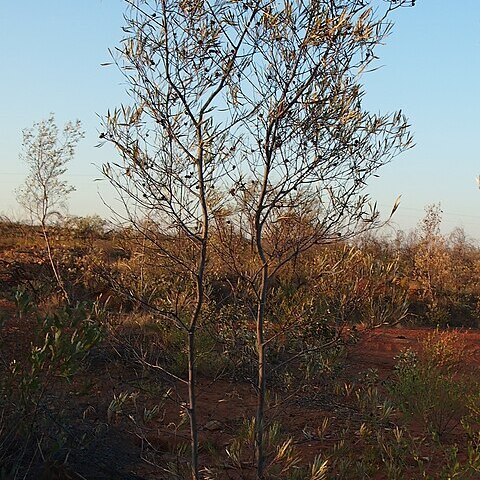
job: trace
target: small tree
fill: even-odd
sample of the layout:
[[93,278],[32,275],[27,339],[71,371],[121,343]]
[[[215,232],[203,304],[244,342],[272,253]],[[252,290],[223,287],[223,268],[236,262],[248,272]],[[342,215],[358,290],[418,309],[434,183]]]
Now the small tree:
[[239,110],[236,98],[239,83],[243,81],[242,68],[252,60],[254,47],[249,40],[249,34],[259,11],[258,5],[248,8],[240,2],[215,2],[164,0],[126,0],[130,7],[126,17],[126,36],[117,52],[116,63],[128,83],[132,104],[114,110],[107,115],[101,138],[115,144],[124,162],[104,165],[104,173],[119,193],[123,203],[121,214],[147,241],[148,250],[156,256],[156,265],[163,265],[172,279],[178,280],[177,291],[169,291],[169,299],[160,306],[144,299],[140,299],[166,320],[174,324],[187,335],[188,378],[181,380],[188,384],[188,399],[186,410],[190,421],[192,478],[199,479],[196,398],[196,333],[200,323],[205,295],[205,280],[208,256],[211,218],[222,208],[223,196],[216,193],[229,182],[228,173],[239,141],[236,131],[240,129],[243,121],[253,110]]
[[84,136],[80,121],[66,123],[60,136],[53,113],[48,118],[37,123],[31,128],[23,130],[23,141],[20,159],[27,164],[29,171],[24,184],[17,191],[17,200],[28,212],[33,222],[38,222],[42,229],[49,260],[56,281],[67,301],[69,297],[53,256],[52,247],[47,228],[53,218],[60,218],[66,212],[68,195],[76,189],[61,178],[66,173],[66,165],[74,157],[76,145]]
[[109,113],[101,137],[117,146],[124,162],[105,165],[104,172],[122,196],[126,219],[148,239],[160,262],[169,262],[173,271],[192,281],[191,303],[172,302],[172,307],[159,312],[188,333],[189,399],[187,410],[190,419],[192,447],[192,477],[198,479],[198,454],[195,399],[195,334],[201,318],[213,220],[231,229],[231,238],[246,237],[256,249],[257,266],[249,278],[257,299],[258,405],[256,426],[257,478],[265,478],[264,421],[266,378],[264,322],[272,276],[284,265],[316,244],[350,236],[374,224],[379,215],[363,191],[366,180],[393,157],[412,145],[403,114],[377,115],[362,110],[362,89],[358,79],[374,57],[373,51],[392,27],[386,18],[395,9],[410,2],[402,0],[379,2],[385,9],[373,11],[366,0],[273,1],[127,0],[131,9],[117,63],[130,88],[132,104]]
[[[362,108],[363,92],[359,79],[375,57],[374,50],[391,30],[392,23],[387,19],[393,10],[414,2],[391,0],[374,10],[370,5],[377,3],[361,0],[323,1],[271,1],[255,5],[258,10],[254,26],[249,31],[250,42],[255,48],[255,55],[241,73],[245,80],[236,91],[236,102],[244,111],[248,105],[254,113],[244,119],[237,167],[230,175],[233,184],[230,193],[237,202],[237,216],[233,219],[238,231],[244,232],[251,240],[257,255],[257,267],[250,277],[257,301],[256,321],[258,365],[258,404],[256,422],[257,477],[262,480],[265,474],[264,427],[266,389],[266,348],[273,339],[265,337],[265,319],[270,307],[268,297],[272,279],[282,267],[313,246],[348,238],[378,224],[379,213],[364,190],[368,180],[382,166],[413,145],[405,117],[400,112],[384,115],[371,113]],[[250,2],[244,2],[245,9],[252,8]]]

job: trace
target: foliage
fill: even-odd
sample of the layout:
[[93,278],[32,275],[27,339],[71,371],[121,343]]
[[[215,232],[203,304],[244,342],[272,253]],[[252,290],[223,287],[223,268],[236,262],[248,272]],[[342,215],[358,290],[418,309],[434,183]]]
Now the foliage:
[[[299,457],[295,450],[292,438],[286,438],[282,433],[281,425],[277,423],[273,423],[266,429],[265,436],[265,440],[267,464],[266,471],[267,478],[275,479],[278,478],[284,478],[293,473],[299,461]],[[229,445],[226,450],[231,463],[241,470],[246,459],[248,463],[248,456],[253,454],[252,447],[254,442],[255,428],[255,419],[244,419],[236,436]],[[311,469],[314,473],[321,469],[318,465]]]
[[71,216],[66,219],[65,223],[65,227],[72,230],[75,236],[83,240],[89,240],[105,238],[106,234],[107,221],[102,218],[98,215],[92,215],[88,216]]
[[60,380],[70,382],[80,368],[84,368],[87,355],[102,340],[103,330],[101,326],[102,314],[97,308],[87,305],[65,306],[43,317],[29,301],[28,295],[23,291],[17,295],[19,310],[23,315],[36,316],[36,323],[33,330],[34,338],[25,357],[13,358],[8,369],[0,382],[0,445],[3,445],[0,455],[0,471],[8,472],[9,478],[15,478],[19,475],[26,475],[36,467],[39,450],[44,458],[61,452],[68,442],[64,436],[68,428],[62,426],[58,412],[53,418],[57,417],[53,423],[49,398],[58,387]]
[[51,268],[57,283],[66,300],[69,301],[69,295],[57,266],[48,232],[47,226],[53,217],[61,218],[62,211],[66,209],[67,196],[75,189],[60,177],[66,173],[66,164],[73,158],[76,146],[79,141],[85,135],[82,131],[80,122],[66,124],[63,130],[63,139],[59,138],[58,130],[53,114],[49,118],[33,125],[33,128],[24,130],[23,135],[23,152],[21,157],[27,164],[29,168],[29,173],[24,185],[17,192],[17,198],[19,202],[29,213],[33,222],[38,222],[41,226]]
[[21,158],[30,169],[24,185],[18,189],[17,194],[18,201],[27,211],[31,215],[33,220],[45,225],[55,217],[59,217],[65,209],[67,197],[75,189],[61,178],[65,173],[67,163],[73,158],[76,146],[79,141],[84,135],[79,121],[66,123],[60,137],[53,113],[46,119],[34,124],[32,128],[23,130],[23,151]]
[[[155,264],[155,258],[132,231],[117,232],[107,239],[92,235],[90,246],[67,230],[57,226],[54,237],[67,281],[83,288],[88,298],[94,298],[103,282],[110,285],[123,284],[125,290],[113,291],[109,313],[79,306],[79,310],[47,295],[39,305],[27,282],[13,275],[9,281],[21,287],[11,294],[22,321],[33,321],[37,334],[26,363],[17,358],[17,373],[1,376],[3,396],[1,426],[4,464],[17,465],[20,472],[35,450],[34,438],[41,438],[42,453],[61,459],[70,448],[81,449],[83,443],[73,445],[60,427],[51,425],[51,412],[45,401],[61,394],[57,387],[67,380],[73,388],[89,356],[89,339],[95,340],[97,328],[109,337],[108,345],[122,364],[137,374],[138,387],[118,389],[105,405],[105,412],[111,400],[111,427],[127,421],[138,435],[144,436],[147,458],[165,466],[163,452],[153,452],[147,443],[151,426],[143,423],[143,404],[137,392],[150,392],[144,418],[162,419],[163,410],[154,409],[164,392],[163,380],[169,377],[144,362],[182,375],[186,370],[183,331],[155,314],[155,309],[173,308],[177,302],[189,302],[189,290],[179,275],[168,275],[170,266]],[[347,388],[340,389],[346,396],[334,402],[342,419],[342,428],[326,426],[326,433],[318,433],[315,425],[306,427],[299,437],[322,442],[321,466],[327,460],[325,478],[367,478],[380,472],[392,479],[415,478],[476,478],[478,474],[478,384],[464,367],[467,357],[459,332],[437,330],[427,336],[419,351],[403,353],[392,378],[385,383],[375,372],[368,372]],[[294,265],[279,270],[269,292],[272,307],[267,317],[266,331],[272,339],[268,353],[269,373],[274,390],[309,403],[335,394],[329,390],[349,372],[344,368],[348,344],[366,327],[376,325],[369,315],[371,302],[387,314],[375,318],[396,318],[388,301],[400,312],[405,298],[416,302],[403,278],[414,275],[413,264],[408,261],[418,244],[414,237],[392,240],[369,236],[349,245],[317,246]],[[207,277],[207,299],[198,332],[198,372],[206,379],[226,378],[251,382],[255,375],[255,333],[250,310],[255,300],[243,276],[236,277],[218,257],[212,257],[214,275]],[[454,258],[458,285],[447,286],[448,297],[438,296],[448,303],[461,288],[475,294],[475,284],[470,277],[478,250],[457,232],[441,245]],[[32,268],[28,262],[41,258],[37,249],[25,249],[25,236],[12,232],[11,244],[22,248],[7,247],[2,258],[24,262],[24,269]],[[114,297],[130,289],[140,298],[148,298],[151,308],[137,304],[136,310],[126,313]],[[307,478],[310,472],[303,461],[282,474],[279,462],[270,469],[271,475],[294,479]],[[186,473],[188,446],[172,449],[169,470]],[[225,461],[225,452],[217,446],[208,466],[212,478],[222,478],[218,465]],[[281,430],[277,446],[268,449],[270,459],[288,438]],[[36,290],[49,292],[40,284],[48,279],[46,274],[35,276]],[[342,338],[332,347],[309,352],[342,334]],[[252,455],[251,436],[243,442],[242,455]],[[422,432],[410,432],[410,421],[420,421]],[[104,315],[108,315],[109,331],[103,331]],[[250,253],[247,248],[241,251],[247,265]],[[9,326],[10,316],[4,314],[4,328]],[[68,424],[58,411],[57,422]],[[202,442],[201,456],[209,445]],[[44,434],[49,428],[56,438]],[[28,422],[35,418],[34,431]],[[26,435],[27,430],[35,433],[36,437]],[[294,435],[294,443],[303,441]]]
[[[475,273],[479,262],[478,248],[459,231],[445,237],[437,230],[434,238],[443,266],[435,266],[436,256],[425,257],[426,234],[394,238],[365,236],[353,242],[316,246],[303,257],[277,271],[267,294],[271,307],[266,316],[265,330],[270,340],[267,355],[271,386],[277,391],[303,402],[321,401],[347,373],[344,367],[348,346],[363,329],[408,320],[424,323],[439,321],[430,307],[434,298],[442,312],[444,324],[473,319],[480,296]],[[437,330],[427,337],[419,351],[402,354],[397,369],[386,384],[372,372],[342,391],[349,408],[340,412],[346,426],[339,429],[334,441],[323,438],[321,464],[328,460],[326,477],[361,478],[383,471],[390,478],[476,478],[478,475],[478,384],[464,367],[466,360],[462,336],[454,331]],[[150,395],[162,395],[165,376],[159,367],[167,369],[178,376],[186,372],[184,332],[155,311],[187,311],[192,304],[189,280],[168,262],[159,262],[148,242],[131,229],[118,229],[106,237],[101,233],[90,233],[87,241],[66,225],[49,226],[59,266],[71,292],[80,298],[94,298],[103,292],[110,324],[108,347],[139,379],[152,374],[158,385],[143,379],[140,384]],[[38,400],[50,399],[60,382],[71,381],[72,389],[86,359],[81,352],[95,339],[95,312],[76,317],[73,305],[65,307],[62,299],[55,296],[52,277],[31,227],[10,225],[2,242],[5,275],[1,279],[7,297],[16,303],[16,316],[26,322],[39,317],[34,350],[29,349],[29,363],[22,363],[17,356],[17,373],[2,376],[4,392],[16,392],[2,400],[2,412],[18,412],[10,417],[3,415],[0,428],[5,452],[2,461],[21,470],[35,450],[34,437],[23,436],[33,417],[43,453],[58,452],[60,458],[72,445],[59,427],[57,439],[42,434],[51,428],[51,413],[44,400],[35,415],[31,413]],[[246,276],[222,261],[222,236],[211,238],[210,270],[206,277],[206,299],[198,326],[197,369],[203,379],[216,380],[218,377],[251,382],[255,377],[255,328],[251,316],[256,300]],[[148,433],[140,410],[132,409],[133,396],[122,402],[121,391],[136,394],[136,389],[117,390],[112,401],[111,426],[134,411],[137,434]],[[256,264],[247,240],[237,234],[236,241],[246,271]],[[281,474],[279,464],[269,471],[281,478],[309,478],[304,462]],[[172,471],[188,471],[185,455],[190,449],[173,450]],[[209,466],[212,478],[225,453],[216,446]],[[430,275],[433,295],[424,294],[422,279]],[[126,298],[136,298],[135,311],[126,312]],[[423,431],[409,433],[410,422],[420,422]],[[3,314],[3,329],[10,327],[8,311]],[[177,238],[157,237],[156,241],[177,242]],[[472,317],[458,319],[463,307]],[[242,452],[251,452],[250,436]],[[82,319],[91,318],[82,334]],[[156,402],[147,404],[148,418]],[[202,442],[201,456],[209,445]],[[285,437],[279,436],[278,446],[283,445]],[[316,429],[309,441],[317,441]],[[335,344],[326,348],[322,346],[333,340]],[[161,452],[154,458],[161,464]],[[17,449],[28,444],[27,451]]]
[[425,428],[434,435],[441,437],[455,429],[460,423],[463,416],[467,413],[466,400],[473,385],[461,374],[461,368],[466,359],[463,346],[457,332],[437,332],[428,336],[424,342],[420,354],[410,350],[403,351],[397,358],[397,363],[395,369],[395,377],[388,387],[392,397],[403,412],[422,421]]
[[[364,191],[365,182],[383,165],[413,145],[408,124],[401,111],[386,116],[365,111],[360,77],[375,57],[374,51],[391,29],[389,15],[400,6],[413,3],[405,0],[384,2],[384,9],[372,9],[368,4],[353,0],[345,2],[210,2],[145,2],[132,0],[126,17],[125,37],[114,61],[127,79],[132,104],[108,112],[100,138],[114,144],[122,160],[104,165],[103,172],[122,198],[122,215],[153,244],[158,257],[181,268],[183,278],[190,279],[193,300],[180,312],[164,311],[165,317],[184,327],[188,341],[187,355],[192,448],[192,478],[199,479],[195,401],[195,335],[202,318],[214,221],[230,224],[254,244],[253,272],[245,272],[256,300],[255,309],[258,378],[257,451],[258,478],[263,478],[263,413],[266,389],[267,339],[265,328],[270,283],[277,270],[316,244],[350,236],[372,225],[379,217]],[[178,248],[184,238],[185,250]]]

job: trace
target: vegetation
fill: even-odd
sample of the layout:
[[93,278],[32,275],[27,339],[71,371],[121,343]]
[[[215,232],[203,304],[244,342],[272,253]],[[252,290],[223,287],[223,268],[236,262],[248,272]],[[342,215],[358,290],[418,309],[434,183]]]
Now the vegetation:
[[23,151],[20,158],[29,166],[29,173],[23,186],[17,190],[17,199],[29,214],[32,222],[38,222],[41,226],[50,263],[54,276],[67,301],[69,297],[57,267],[48,233],[47,226],[54,219],[60,219],[65,210],[68,196],[75,188],[69,185],[62,177],[65,173],[67,163],[73,158],[76,146],[79,141],[84,135],[79,121],[66,123],[62,133],[64,135],[60,138],[53,114],[47,119],[36,123],[32,128],[23,130]]
[[[267,372],[271,382],[266,397],[265,477],[270,478],[426,478],[476,478],[480,467],[477,366],[469,335],[447,327],[477,327],[479,290],[473,270],[480,259],[480,250],[457,231],[445,238],[434,228],[435,238],[428,238],[423,221],[416,233],[391,239],[365,236],[358,240],[317,246],[295,262],[279,269],[269,291],[270,311],[265,320],[269,341]],[[182,380],[188,369],[183,332],[157,314],[182,286],[182,281],[156,262],[147,242],[139,242],[139,233],[130,229],[107,230],[98,219],[73,219],[48,228],[59,261],[58,266],[70,293],[70,304],[66,304],[47,259],[37,245],[42,239],[31,226],[3,223],[0,341],[2,345],[0,469],[4,478],[48,478],[77,472],[86,478],[96,474],[126,476],[120,457],[145,478],[154,478],[160,470],[166,478],[190,478],[188,419],[183,404],[187,390]],[[206,300],[197,336],[196,363],[199,381],[199,470],[206,478],[227,478],[235,472],[243,478],[254,478],[255,415],[254,400],[256,342],[251,313],[256,301],[254,295],[224,262],[218,238],[212,240],[211,272],[206,278]],[[378,371],[356,367],[355,353],[378,335],[394,338],[390,371],[378,362]],[[424,258],[425,244],[436,242],[437,254],[423,271],[417,258]],[[244,264],[254,261],[255,253],[247,241],[241,250]],[[452,270],[443,270],[445,263],[461,273],[455,282],[447,282]],[[413,334],[421,337],[421,343],[410,340],[402,352],[402,337],[412,339]],[[115,460],[103,465],[107,450],[116,452]],[[428,208],[426,221],[437,211],[437,224],[441,219],[437,207]],[[405,326],[432,326],[430,330],[405,330]],[[388,330],[384,327],[400,322],[403,328]],[[433,282],[424,287],[428,271]]]
[[415,2],[390,0],[373,5],[362,0],[300,2],[127,0],[125,37],[113,58],[126,80],[131,102],[106,114],[99,138],[116,146],[121,160],[104,165],[103,172],[123,201],[114,226],[96,216],[84,218],[66,216],[67,196],[75,189],[62,178],[83,134],[79,122],[66,124],[60,136],[53,115],[24,132],[22,158],[30,168],[17,197],[32,219],[30,225],[0,221],[0,479],[128,478],[285,480],[478,478],[480,474],[480,425],[478,367],[480,288],[478,281],[480,251],[459,229],[449,236],[441,235],[441,207],[431,204],[417,230],[407,236],[398,231],[395,238],[374,236],[380,214],[363,189],[379,168],[413,145],[408,124],[401,112],[381,116],[364,110],[361,79],[391,28],[391,12]]
[[[199,480],[196,398],[196,335],[204,314],[205,292],[215,228],[222,234],[239,274],[256,299],[252,319],[256,324],[258,402],[255,426],[257,478],[264,479],[265,406],[267,391],[267,349],[276,337],[269,337],[267,330],[271,284],[278,270],[315,245],[350,236],[373,226],[379,215],[363,190],[367,180],[383,165],[413,145],[406,120],[400,111],[390,115],[371,114],[362,105],[363,91],[359,79],[374,57],[374,52],[392,27],[388,16],[409,1],[384,1],[384,8],[373,10],[368,3],[355,0],[338,2],[227,2],[129,1],[124,38],[115,61],[128,82],[131,104],[108,113],[101,138],[116,145],[123,162],[104,165],[104,173],[120,194],[125,211],[117,212],[141,233],[156,261],[181,276],[183,285],[173,290],[191,299],[156,311],[185,331],[188,363],[188,413],[191,428],[192,478]],[[249,269],[238,265],[237,252],[230,247],[237,240],[254,244]]]

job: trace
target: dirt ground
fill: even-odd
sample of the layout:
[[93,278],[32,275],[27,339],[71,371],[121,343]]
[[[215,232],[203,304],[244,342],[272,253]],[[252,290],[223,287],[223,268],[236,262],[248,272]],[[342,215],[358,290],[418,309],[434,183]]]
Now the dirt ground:
[[[185,397],[185,385],[172,383],[163,375],[137,370],[122,362],[111,361],[111,355],[100,350],[92,353],[88,367],[60,391],[50,395],[51,415],[56,417],[59,423],[68,423],[68,429],[76,439],[84,432],[81,450],[72,449],[68,457],[68,467],[61,466],[53,460],[48,462],[40,479],[171,479],[166,472],[177,462],[187,462],[184,445],[188,444],[188,425],[182,418],[182,402]],[[269,403],[268,419],[280,423],[283,434],[292,436],[296,449],[304,462],[309,462],[339,440],[339,433],[345,423],[362,425],[363,419],[360,412],[338,396],[326,392],[320,384],[307,391],[293,391],[288,395],[272,396]],[[198,386],[198,401],[201,453],[200,463],[208,463],[217,455],[222,456],[244,422],[255,415],[256,398],[254,386],[245,382],[237,383],[221,378],[215,380],[200,378]],[[391,328],[365,332],[358,343],[350,347],[337,382],[346,383],[366,371],[375,369],[381,379],[388,379],[392,374],[396,355],[408,347],[416,351],[431,329]],[[13,304],[2,300],[0,309],[5,320],[2,330],[2,359],[11,359],[28,350],[32,337],[31,320],[15,317]],[[247,456],[241,465],[235,468],[223,461],[223,478],[235,480],[251,478],[253,468]],[[473,368],[480,362],[480,332],[466,331],[462,333],[466,343]],[[168,388],[172,389],[159,414],[146,428],[140,420],[146,409],[152,409]],[[122,394],[129,396],[124,405],[115,412],[109,411],[112,400]],[[330,421],[321,438],[315,434],[323,426],[325,417]],[[375,478],[381,480],[388,477],[381,475]],[[452,440],[458,433],[452,432]]]
[[[410,348],[414,350],[418,350],[419,346],[432,331],[432,328],[412,328],[397,327],[393,328],[378,329],[368,332],[363,335],[360,342],[351,349],[350,358],[353,365],[357,365],[359,369],[375,368],[380,372],[387,374],[392,371],[395,361],[395,357],[403,350]],[[476,330],[465,330],[461,332],[462,339],[468,350],[467,358],[472,362],[472,366],[480,365],[480,332]]]

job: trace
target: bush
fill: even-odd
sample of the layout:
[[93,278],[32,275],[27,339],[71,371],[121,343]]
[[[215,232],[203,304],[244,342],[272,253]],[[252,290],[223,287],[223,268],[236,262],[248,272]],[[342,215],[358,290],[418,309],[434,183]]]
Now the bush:
[[467,410],[466,401],[470,391],[475,387],[467,376],[460,371],[466,360],[466,355],[464,345],[458,333],[453,331],[436,331],[427,336],[421,347],[421,351],[417,353],[410,349],[403,351],[397,358],[394,377],[389,386],[389,392],[401,411],[408,417],[412,417],[422,422],[425,429],[436,436],[440,437],[456,428],[460,423]]
[[33,316],[37,316],[33,334],[34,339],[25,358],[12,358],[9,367],[0,380],[0,478],[16,478],[20,475],[22,479],[33,473],[40,456],[44,459],[62,450],[66,441],[65,434],[68,428],[61,428],[60,412],[51,403],[62,380],[69,382],[79,369],[83,367],[86,356],[102,339],[101,312],[94,306],[79,304],[74,307],[64,306],[52,313],[42,317],[29,300],[27,295],[23,290],[17,297],[19,310],[18,314]]

